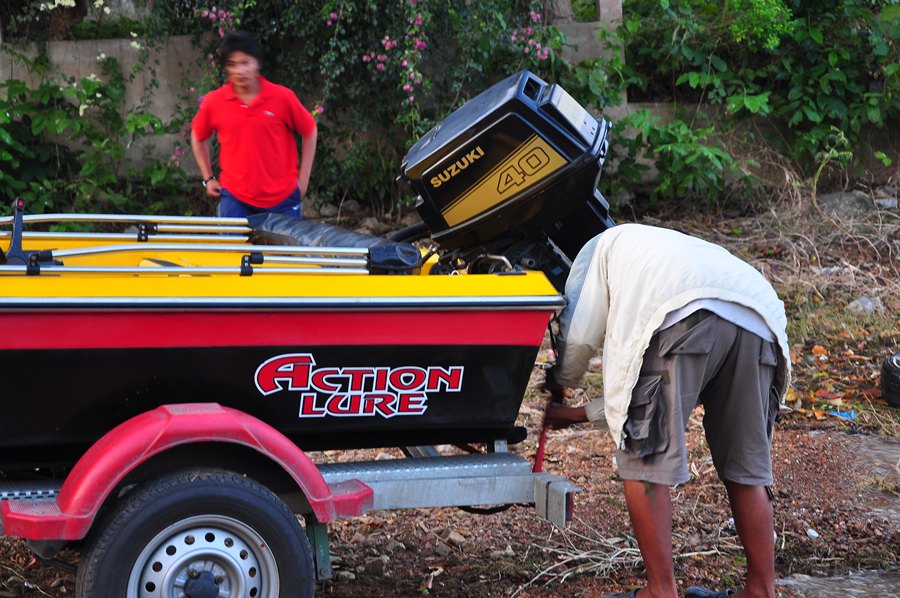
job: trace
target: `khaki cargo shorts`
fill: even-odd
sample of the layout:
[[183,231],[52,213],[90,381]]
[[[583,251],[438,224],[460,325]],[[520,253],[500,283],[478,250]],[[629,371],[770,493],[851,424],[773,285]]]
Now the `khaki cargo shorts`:
[[714,465],[721,479],[746,485],[767,486],[773,482],[770,449],[775,418],[778,412],[778,396],[772,384],[777,361],[776,346],[704,309],[654,335],[645,354],[639,379],[633,392],[623,435],[623,444],[615,456],[622,479],[673,485],[689,481],[685,432],[691,412],[698,405],[704,405],[703,425]]

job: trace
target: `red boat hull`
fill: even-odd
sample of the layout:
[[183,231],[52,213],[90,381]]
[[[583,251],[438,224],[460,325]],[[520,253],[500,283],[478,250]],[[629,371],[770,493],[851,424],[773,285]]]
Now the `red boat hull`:
[[501,438],[516,440],[515,420],[550,314],[549,310],[486,309],[448,310],[243,310],[235,308],[108,310],[74,308],[13,310],[0,313],[0,326],[6,337],[0,357],[6,380],[5,420],[18,425],[3,431],[0,466],[42,466],[76,459],[90,444],[123,420],[164,403],[214,402],[250,413],[277,428],[304,450],[476,442]]

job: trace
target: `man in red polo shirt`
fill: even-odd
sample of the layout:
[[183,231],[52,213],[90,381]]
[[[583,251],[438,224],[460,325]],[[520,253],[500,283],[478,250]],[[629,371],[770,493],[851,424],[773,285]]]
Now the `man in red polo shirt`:
[[[221,46],[221,58],[227,80],[225,85],[207,94],[192,122],[191,145],[208,196],[219,198],[218,215],[225,217],[242,217],[263,212],[275,212],[301,217],[301,201],[308,188],[317,140],[317,126],[315,120],[289,88],[271,83],[259,74],[262,52],[250,33],[239,31],[226,35]],[[217,134],[220,146],[220,173],[218,179],[213,173],[210,159],[209,140],[213,132]],[[297,132],[302,140],[302,153],[298,165]]]

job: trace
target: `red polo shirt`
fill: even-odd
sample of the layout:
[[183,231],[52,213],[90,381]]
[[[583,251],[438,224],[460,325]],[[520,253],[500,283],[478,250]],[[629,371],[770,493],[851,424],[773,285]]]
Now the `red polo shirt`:
[[289,88],[269,82],[261,76],[259,95],[247,106],[237,97],[230,82],[207,94],[192,122],[192,128],[198,140],[205,141],[216,131],[220,146],[220,172],[218,179],[223,187],[244,203],[261,208],[271,207],[286,199],[297,187],[298,171],[298,152],[295,132],[302,136],[311,134],[316,126],[315,120]]

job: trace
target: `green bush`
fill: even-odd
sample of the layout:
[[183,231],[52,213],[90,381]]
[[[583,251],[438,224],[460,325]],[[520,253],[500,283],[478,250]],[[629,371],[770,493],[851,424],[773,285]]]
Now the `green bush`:
[[[868,143],[867,127],[896,128],[900,109],[900,0],[624,0],[624,23],[615,31],[603,32],[609,57],[572,65],[559,57],[567,39],[546,20],[548,2],[523,0],[379,3],[374,0],[222,0],[213,5],[199,0],[155,0],[141,25],[150,44],[169,35],[191,33],[202,47],[207,74],[202,81],[186,82],[176,118],[165,124],[151,117],[146,105],[130,110],[121,104],[125,75],[116,75],[113,61],[99,80],[59,81],[41,64],[32,65],[43,73],[40,85],[30,88],[15,80],[0,85],[0,173],[6,194],[31,196],[47,209],[133,209],[189,211],[180,155],[133,164],[124,149],[137,140],[168,133],[186,133],[199,95],[223,83],[215,49],[225,31],[240,27],[255,33],[264,48],[264,75],[295,90],[320,123],[319,147],[312,177],[312,196],[331,202],[354,198],[387,211],[405,200],[395,183],[405,151],[428,129],[469,98],[504,77],[525,68],[565,87],[574,97],[597,112],[620,102],[625,89],[630,100],[672,101],[682,106],[711,104],[723,107],[715,125],[680,116],[663,126],[647,113],[632,114],[614,130],[612,160],[618,168],[602,177],[606,192],[637,185],[647,173],[647,159],[658,173],[650,193],[653,199],[716,200],[748,182],[735,161],[716,141],[736,122],[748,116],[764,119],[778,135],[768,141],[795,162],[798,171],[810,178],[818,171],[839,130],[858,160],[867,154],[887,158]],[[20,35],[46,16],[35,0],[24,3],[6,25]],[[572,5],[579,20],[594,18],[595,3],[577,0]],[[187,153],[184,136],[176,152]]]
[[78,79],[51,74],[45,56],[33,61],[17,55],[40,79],[35,86],[14,78],[0,83],[0,207],[6,214],[15,197],[26,199],[30,212],[155,212],[169,210],[189,211],[182,198],[186,196],[184,173],[180,167],[178,154],[168,159],[155,159],[145,156],[139,162],[129,159],[127,149],[142,138],[175,132],[155,116],[141,109],[124,109],[125,80],[116,58],[99,56],[100,74]]
[[781,134],[769,140],[795,160],[801,172],[809,175],[817,168],[818,156],[827,145],[833,128],[843,131],[860,159],[878,151],[868,145],[866,126],[886,127],[900,117],[900,6],[899,0],[792,0],[734,0],[718,3],[690,0],[684,2],[624,0],[625,21],[622,35],[630,77],[635,86],[628,91],[631,99],[661,99],[686,103],[707,102],[724,105],[732,116],[758,115],[767,118]]
[[665,123],[645,109],[630,114],[617,125],[620,131],[627,130],[630,134],[617,136],[613,142],[613,158],[619,161],[616,174],[605,183],[605,188],[614,196],[621,189],[639,188],[647,175],[649,162],[657,171],[649,197],[651,203],[663,199],[682,207],[698,200],[715,205],[739,189],[747,189],[752,183],[750,177],[742,171],[737,161],[714,141],[714,127],[709,124],[705,126],[692,125],[679,116]]
[[[312,185],[320,198],[335,200],[353,198],[389,209],[403,199],[394,183],[406,148],[453,109],[501,78],[526,68],[547,80],[561,83],[577,100],[598,110],[620,103],[624,87],[641,82],[641,76],[618,58],[622,52],[611,51],[610,57],[579,65],[568,64],[559,57],[567,39],[558,29],[545,23],[546,4],[516,0],[490,0],[483,2],[425,3],[415,0],[390,7],[371,1],[313,3],[308,1],[282,0],[264,3],[251,0],[229,5],[241,27],[257,33],[266,49],[266,69],[272,78],[297,90],[303,102],[320,114],[320,139],[327,149],[319,150]],[[633,184],[643,175],[641,158],[652,157],[660,174],[652,193],[653,199],[708,199],[745,180],[732,157],[717,146],[710,128],[694,130],[685,120],[656,129],[640,115],[633,115],[626,124],[645,126],[646,134],[616,140],[617,173],[602,179],[607,191]],[[756,39],[765,34],[752,21],[744,24],[740,34]],[[592,18],[593,3],[575,3],[579,18]],[[630,39],[608,34],[609,45],[626,44]]]

